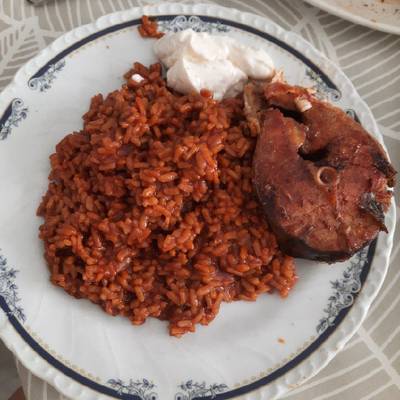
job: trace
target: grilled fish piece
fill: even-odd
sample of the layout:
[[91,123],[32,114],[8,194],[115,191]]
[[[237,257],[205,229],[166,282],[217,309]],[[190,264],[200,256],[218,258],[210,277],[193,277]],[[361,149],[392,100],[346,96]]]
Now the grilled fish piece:
[[[255,99],[260,96],[260,87],[250,83],[244,90],[245,109],[255,128],[260,131],[253,161],[254,176],[253,182],[269,223],[274,232],[283,251],[292,256],[329,262],[345,260],[372,241],[381,230],[387,231],[384,222],[384,214],[389,208],[396,171],[392,167],[382,146],[357,122],[340,109],[315,97],[308,89],[289,85],[283,82],[274,82],[264,85],[263,99]],[[258,125],[254,123],[257,118]]]

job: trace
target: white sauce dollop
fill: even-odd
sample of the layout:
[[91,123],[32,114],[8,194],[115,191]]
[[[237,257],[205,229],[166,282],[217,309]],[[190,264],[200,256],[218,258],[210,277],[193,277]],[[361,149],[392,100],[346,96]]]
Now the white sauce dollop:
[[272,77],[275,72],[273,61],[265,51],[242,44],[226,36],[216,36],[203,32],[198,33],[190,29],[168,34],[156,41],[154,45],[155,54],[168,69],[167,74],[167,85],[181,93],[200,92],[201,89],[207,89],[213,92],[215,100],[234,96],[242,91],[244,84],[249,78],[258,79],[267,79]]
[[137,83],[139,83],[143,81],[144,79],[140,74],[136,74],[136,73],[132,75],[131,78],[131,79]]

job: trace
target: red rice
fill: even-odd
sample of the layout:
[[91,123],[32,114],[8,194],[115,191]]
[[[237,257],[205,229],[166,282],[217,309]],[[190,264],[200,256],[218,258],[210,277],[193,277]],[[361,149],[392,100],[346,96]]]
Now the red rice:
[[[195,331],[195,323],[206,325],[215,318],[221,303],[240,299],[254,301],[261,293],[277,291],[282,297],[287,296],[297,279],[293,260],[279,251],[275,238],[264,219],[251,185],[251,163],[256,139],[247,125],[241,99],[230,99],[219,102],[213,100],[208,92],[197,95],[181,95],[169,90],[161,76],[161,67],[157,63],[148,68],[135,62],[134,68],[126,74],[127,83],[104,98],[100,95],[93,96],[89,110],[84,116],[83,130],[69,134],[56,147],[56,152],[50,157],[51,167],[48,190],[37,212],[45,220],[39,231],[45,245],[45,256],[50,269],[51,281],[77,298],[87,298],[98,304],[109,314],[126,316],[135,324],[143,324],[148,316],[168,320],[170,334],[176,336]],[[140,84],[130,79],[134,72],[146,78]]]
[[138,30],[141,36],[147,38],[160,38],[165,34],[163,33],[158,31],[158,26],[157,21],[154,20],[149,18],[148,16],[144,15],[141,20],[141,25],[139,25]]

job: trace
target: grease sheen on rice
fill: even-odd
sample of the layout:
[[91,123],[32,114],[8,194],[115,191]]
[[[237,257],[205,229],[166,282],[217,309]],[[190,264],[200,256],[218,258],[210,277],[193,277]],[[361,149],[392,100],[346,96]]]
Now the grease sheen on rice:
[[[285,298],[297,280],[293,259],[280,251],[275,238],[264,219],[252,187],[251,166],[256,137],[246,122],[241,98],[229,99],[219,102],[212,99],[211,93],[204,91],[199,95],[181,95],[168,89],[162,76],[160,63],[147,68],[136,62],[126,76],[126,84],[105,98],[101,95],[93,96],[89,111],[83,116],[84,124],[82,131],[69,134],[56,147],[56,152],[50,157],[51,165],[48,190],[39,206],[38,214],[45,218],[39,232],[45,246],[45,256],[50,269],[51,281],[77,298],[86,298],[99,305],[109,314],[126,316],[135,324],[143,324],[148,316],[168,320],[170,334],[175,336],[194,331],[196,323],[206,325],[215,318],[222,302],[241,300],[254,301],[260,294],[275,291]],[[130,77],[136,72],[145,79],[138,83]]]

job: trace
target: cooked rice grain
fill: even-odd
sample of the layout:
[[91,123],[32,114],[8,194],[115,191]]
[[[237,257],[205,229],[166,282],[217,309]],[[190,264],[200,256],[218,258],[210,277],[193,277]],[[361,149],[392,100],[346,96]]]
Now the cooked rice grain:
[[141,19],[141,25],[139,25],[138,30],[141,36],[147,38],[160,38],[165,34],[163,33],[158,31],[158,26],[157,21],[152,19],[144,14]]
[[[142,324],[149,316],[169,321],[170,334],[175,336],[194,331],[197,323],[206,325],[215,318],[221,303],[236,300],[254,301],[262,293],[276,291],[285,298],[297,280],[293,260],[279,251],[275,237],[269,229],[254,195],[251,182],[251,163],[256,139],[251,134],[244,116],[242,99],[230,99],[219,102],[213,100],[208,92],[197,95],[181,95],[169,90],[161,76],[161,67],[156,63],[149,68],[135,62],[134,68],[126,74],[126,84],[105,98],[101,95],[93,96],[89,110],[84,116],[83,130],[69,134],[56,147],[56,152],[50,157],[51,167],[48,190],[37,212],[46,220],[40,228],[52,282],[78,298],[87,298],[98,304],[109,314],[126,316],[135,324]],[[129,78],[136,72],[145,78],[140,84]]]

